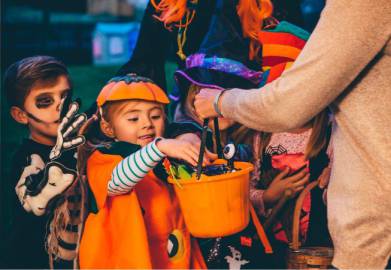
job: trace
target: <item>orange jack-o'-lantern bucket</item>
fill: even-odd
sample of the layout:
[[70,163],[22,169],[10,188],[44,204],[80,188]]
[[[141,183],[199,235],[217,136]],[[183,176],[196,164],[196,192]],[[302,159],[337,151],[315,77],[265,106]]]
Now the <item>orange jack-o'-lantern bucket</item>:
[[[191,234],[196,237],[208,238],[211,237],[219,237],[233,234],[242,230],[249,224],[249,209],[250,205],[249,196],[249,187],[250,173],[253,169],[253,164],[245,162],[234,162],[234,167],[236,171],[214,176],[209,176],[202,174],[199,180],[194,173],[190,179],[180,179],[169,177],[168,181],[173,184],[184,216],[185,222]],[[222,160],[218,160],[214,163],[219,164],[226,162]]]

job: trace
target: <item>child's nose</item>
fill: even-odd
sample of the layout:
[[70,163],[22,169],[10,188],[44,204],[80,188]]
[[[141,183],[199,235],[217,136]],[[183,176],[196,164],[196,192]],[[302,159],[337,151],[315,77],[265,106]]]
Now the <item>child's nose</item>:
[[58,113],[61,109],[61,101],[59,102],[57,102],[56,110]]
[[153,125],[151,119],[149,117],[145,117],[143,123],[143,127],[146,128],[151,128]]
[[64,100],[63,98],[56,98],[55,103],[56,101],[56,111],[59,112],[61,111]]

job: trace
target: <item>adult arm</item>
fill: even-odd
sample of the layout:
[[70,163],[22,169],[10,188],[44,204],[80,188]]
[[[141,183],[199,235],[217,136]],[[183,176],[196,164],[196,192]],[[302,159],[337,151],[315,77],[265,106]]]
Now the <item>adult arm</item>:
[[346,90],[349,85],[354,81],[368,64],[382,49],[390,38],[391,34],[391,2],[387,0],[372,1],[362,0],[349,1],[345,0],[328,0],[319,22],[311,37],[296,61],[290,69],[283,73],[281,77],[260,89],[246,90],[233,89],[224,93],[221,98],[221,109],[223,115],[249,127],[259,130],[271,132],[285,131],[302,126],[331,103]]

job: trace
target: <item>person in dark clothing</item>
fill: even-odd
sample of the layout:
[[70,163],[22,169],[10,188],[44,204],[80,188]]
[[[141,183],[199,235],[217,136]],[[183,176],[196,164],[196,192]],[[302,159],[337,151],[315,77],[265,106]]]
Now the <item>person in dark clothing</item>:
[[[9,207],[13,207],[14,211],[12,223],[12,227],[6,236],[6,240],[3,244],[5,249],[3,262],[5,268],[49,268],[49,259],[48,254],[45,248],[45,242],[48,230],[48,226],[52,216],[49,212],[41,216],[37,216],[32,213],[28,213],[23,207],[15,194],[12,201],[9,203]],[[49,161],[49,156],[52,146],[41,144],[31,139],[25,139],[12,159],[12,166],[10,178],[13,182],[15,186],[26,167],[31,166],[31,155],[38,155],[45,164]],[[76,160],[74,157],[75,151],[67,151],[62,156],[62,163],[71,163],[76,164]],[[58,266],[54,268],[72,268],[72,261],[60,260],[54,264]]]
[[[151,1],[148,4],[142,21],[137,43],[130,60],[120,68],[117,75],[124,75],[128,73],[135,73],[141,76],[147,76],[159,85],[162,89],[166,89],[166,81],[164,67],[167,58],[171,57],[170,52],[177,52],[178,48],[177,37],[179,28],[174,26],[170,30],[165,27],[164,23],[156,19],[157,12]],[[186,41],[183,47],[184,54],[190,54],[198,49],[209,27],[210,20],[214,10],[216,0],[200,0],[198,4],[193,7],[195,13],[194,18],[188,27],[186,35]],[[183,66],[184,60],[179,55],[175,55],[175,60],[179,67]]]
[[[76,175],[76,159],[74,150],[63,152],[62,150],[71,149],[83,142],[83,138],[77,136],[68,141],[68,136],[78,126],[72,120],[74,115],[69,113],[62,117],[62,108],[69,109],[63,105],[71,98],[71,84],[67,69],[63,63],[52,57],[46,56],[36,56],[23,59],[13,64],[7,69],[4,79],[4,87],[10,107],[10,113],[14,120],[28,127],[30,138],[23,141],[12,160],[12,168],[10,177],[8,181],[10,186],[14,187],[15,193],[7,207],[14,208],[11,226],[7,231],[1,254],[4,258],[0,260],[5,268],[49,268],[49,262],[51,258],[46,251],[46,240],[50,235],[49,226],[52,214],[52,209],[64,199],[59,195],[71,185]],[[65,253],[56,256],[52,266],[56,268],[73,268],[73,260],[75,256],[74,247],[69,238],[57,239],[64,244],[70,251],[71,256],[61,256]],[[63,235],[70,235],[74,233],[75,227],[67,226],[64,231]],[[69,108],[76,112],[78,105],[72,104]],[[80,116],[78,124],[82,123],[85,116]],[[73,125],[70,129],[66,122]]]
[[[212,17],[216,11],[216,0],[209,0],[187,1],[186,11],[183,16],[175,21],[170,21],[171,17],[165,16],[167,10],[162,9],[152,0],[148,4],[142,21],[139,35],[136,46],[133,52],[131,59],[120,68],[117,75],[124,75],[130,73],[135,73],[139,75],[149,77],[164,89],[167,89],[166,84],[166,79],[164,67],[165,62],[176,53],[174,57],[179,69],[185,68],[185,61],[186,57],[198,51],[204,38],[208,31]],[[250,39],[252,43],[256,43],[256,38],[258,33],[261,29],[262,21],[272,15],[278,20],[285,20],[300,26],[303,24],[301,16],[299,0],[283,0],[261,1],[263,6],[253,9],[248,8],[257,2],[253,0],[225,0],[223,5],[229,5],[233,9],[229,12],[232,20],[238,20],[243,30],[242,36]],[[175,86],[169,96],[174,102],[178,102],[181,97],[178,90]],[[175,3],[176,1],[162,0],[159,4],[164,3]],[[256,23],[246,21],[246,18],[255,18]],[[257,52],[257,45],[250,44]],[[250,58],[254,58],[254,53],[251,54]],[[259,24],[259,28],[253,26]]]

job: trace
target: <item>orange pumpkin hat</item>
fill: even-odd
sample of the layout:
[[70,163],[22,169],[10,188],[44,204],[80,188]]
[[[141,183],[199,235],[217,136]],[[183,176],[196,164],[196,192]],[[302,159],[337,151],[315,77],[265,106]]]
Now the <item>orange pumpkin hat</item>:
[[151,80],[147,78],[139,76],[135,74],[128,74],[126,75],[112,78],[103,88],[97,98],[97,103],[98,107],[102,107],[107,101],[130,100],[132,99],[149,101],[156,102],[164,104],[168,104],[169,100],[165,92]]

